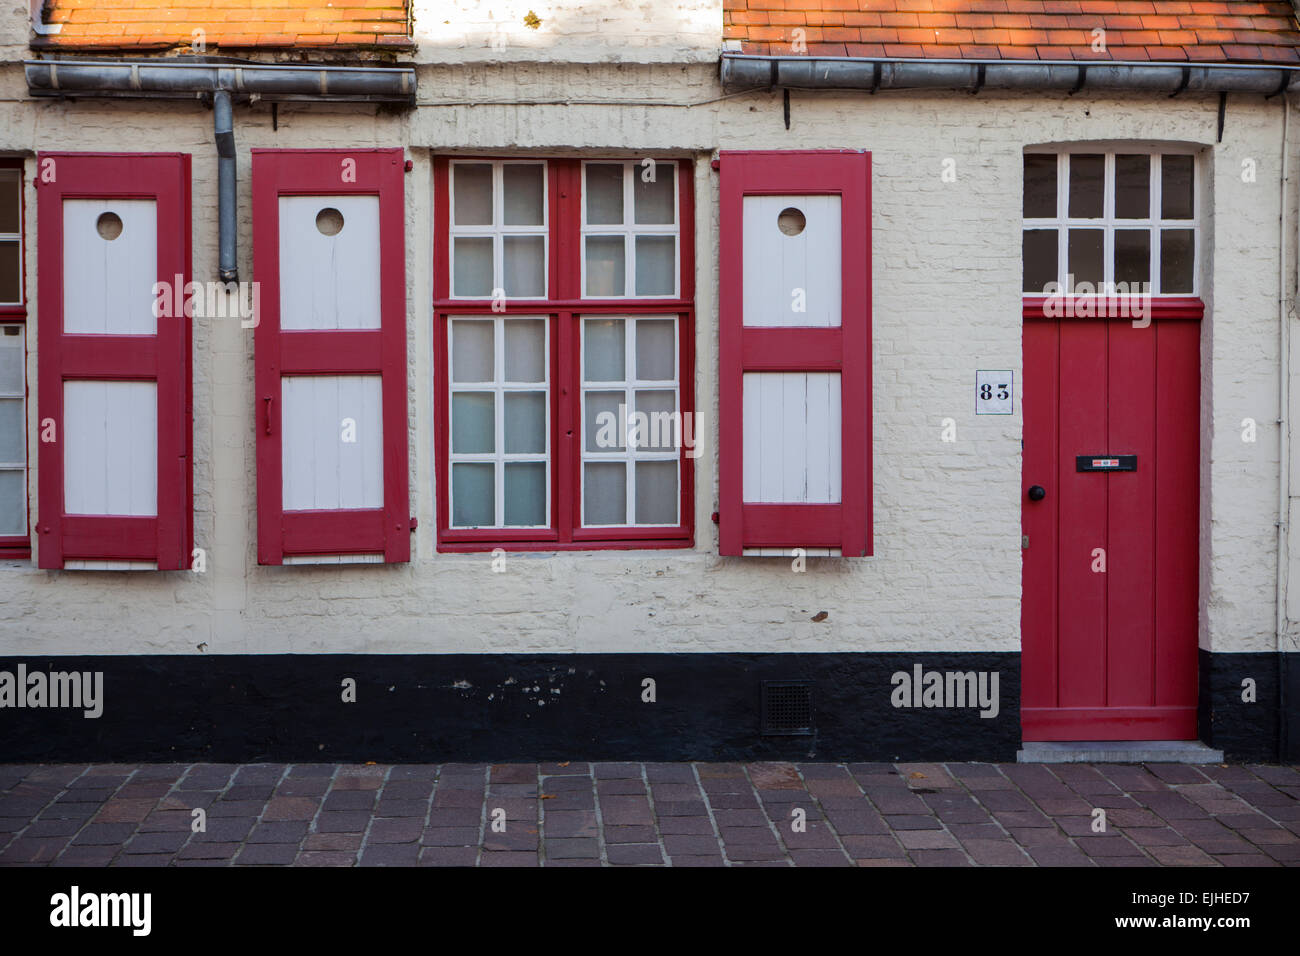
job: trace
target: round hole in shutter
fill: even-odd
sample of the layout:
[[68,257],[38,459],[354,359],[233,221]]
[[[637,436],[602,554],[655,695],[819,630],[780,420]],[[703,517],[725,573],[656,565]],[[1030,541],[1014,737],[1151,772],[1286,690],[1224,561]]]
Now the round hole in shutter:
[[802,211],[794,207],[787,207],[779,213],[777,220],[778,227],[782,233],[788,236],[796,236],[802,233],[806,226],[806,218]]
[[96,222],[96,230],[100,237],[108,241],[112,241],[119,237],[123,229],[123,224],[121,219],[117,214],[109,211],[100,214]]
[[344,225],[344,217],[340,211],[332,207],[327,207],[320,210],[316,217],[316,226],[319,232],[326,236],[335,236],[341,231]]

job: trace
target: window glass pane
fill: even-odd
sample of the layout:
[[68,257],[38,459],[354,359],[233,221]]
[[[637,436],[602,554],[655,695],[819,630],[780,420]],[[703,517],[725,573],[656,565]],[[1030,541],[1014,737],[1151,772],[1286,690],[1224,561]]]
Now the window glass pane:
[[0,302],[11,303],[17,303],[21,301],[20,251],[20,244],[16,241],[5,241],[0,243]]
[[635,346],[636,378],[643,381],[662,381],[675,380],[675,338],[673,320],[637,320]]
[[495,396],[491,393],[467,392],[457,392],[452,394],[452,452],[456,454],[492,453],[495,449]]
[[547,430],[545,392],[505,392],[504,397],[504,452],[508,454],[519,453],[545,453]]
[[506,296],[526,296],[539,297],[545,295],[545,255],[544,238],[540,236],[505,236],[504,241],[503,261],[504,269],[503,285]]
[[1056,155],[1026,154],[1024,158],[1024,181],[1023,214],[1024,218],[1055,218],[1057,214],[1057,179],[1058,159]]
[[493,289],[493,240],[489,237],[456,237],[454,241],[454,261],[453,294],[459,296],[490,297]]
[[649,169],[638,164],[633,167],[635,211],[635,223],[640,224],[671,224],[675,222],[674,198],[674,165],[670,163],[657,163],[654,167],[654,181],[646,182],[644,178]]
[[0,393],[22,395],[24,390],[24,353],[20,331],[20,327],[12,325],[0,326],[0,381]]
[[492,200],[492,166],[488,164],[457,164],[452,165],[454,189],[454,224],[459,225],[491,225],[493,221]]
[[620,462],[589,462],[584,465],[583,507],[584,524],[590,526],[626,524],[626,465]]
[[1194,285],[1194,231],[1189,229],[1168,229],[1161,232],[1160,267],[1160,291],[1165,294],[1192,293]]
[[20,174],[18,170],[0,170],[0,233],[18,233],[20,229],[20,207],[21,203]]
[[453,507],[452,524],[459,527],[490,526],[495,523],[495,494],[494,465],[490,463],[454,463],[452,467],[452,501]]
[[508,526],[540,526],[546,524],[546,489],[547,479],[545,463],[509,463],[504,464],[504,524]]
[[587,392],[584,397],[584,448],[591,452],[608,452],[625,450],[623,440],[630,425],[625,407],[626,396],[623,391],[611,392]]
[[23,407],[23,399],[2,399],[0,403],[0,463],[9,464],[20,464],[25,462],[25,453]]
[[540,226],[544,224],[544,167],[539,164],[504,164],[503,169],[503,189],[504,223],[508,225],[533,225]]
[[624,167],[620,164],[589,164],[585,166],[586,174],[586,224],[620,224],[624,223],[623,193]]
[[635,523],[640,524],[651,524],[674,525],[678,523],[677,514],[678,494],[676,461],[642,461],[635,464]]
[[25,524],[25,477],[23,471],[0,471],[0,535],[25,535],[27,531]]
[[1047,284],[1058,281],[1058,229],[1045,229],[1043,230],[1025,230],[1023,236],[1023,253],[1024,269],[1022,291],[1028,294],[1046,294]]
[[639,296],[669,296],[675,293],[676,238],[672,237],[654,237],[638,236],[635,241],[636,269],[635,294]]
[[1194,203],[1193,191],[1194,169],[1194,157],[1187,155],[1166,155],[1161,157],[1162,176],[1161,189],[1161,217],[1167,219],[1193,219]]
[[1091,283],[1096,291],[1096,286],[1104,280],[1104,231],[1099,229],[1070,229],[1069,233],[1068,258],[1068,274],[1073,277],[1073,288],[1066,291],[1076,291],[1080,283]]
[[626,321],[610,319],[587,319],[584,324],[584,378],[588,381],[620,381],[624,380],[625,333]]
[[1103,214],[1104,190],[1104,156],[1100,154],[1073,154],[1068,157],[1069,169],[1069,217],[1074,218],[1101,218]]
[[676,401],[675,392],[670,390],[638,390],[635,397],[637,417],[632,421],[637,430],[636,447],[653,451],[671,451],[677,447],[677,439],[675,419]]
[[1115,216],[1120,219],[1146,219],[1150,217],[1150,157],[1146,155],[1122,155],[1116,155]]
[[620,236],[589,236],[586,240],[586,296],[623,296],[626,292],[624,246],[624,238]]
[[1114,238],[1115,254],[1114,282],[1126,284],[1120,291],[1133,293],[1149,291],[1142,285],[1150,282],[1150,230],[1116,230]]
[[466,320],[452,321],[452,348],[453,372],[452,377],[454,382],[486,382],[494,380],[494,329],[492,321]]
[[546,380],[545,359],[546,355],[545,330],[545,320],[508,320],[504,322],[505,350],[505,381],[519,383],[542,382]]

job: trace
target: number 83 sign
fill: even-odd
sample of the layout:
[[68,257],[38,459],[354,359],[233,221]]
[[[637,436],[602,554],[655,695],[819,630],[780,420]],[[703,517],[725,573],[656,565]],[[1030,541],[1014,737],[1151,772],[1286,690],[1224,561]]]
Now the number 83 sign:
[[1014,375],[1012,371],[999,371],[977,370],[976,395],[976,414],[1013,415]]

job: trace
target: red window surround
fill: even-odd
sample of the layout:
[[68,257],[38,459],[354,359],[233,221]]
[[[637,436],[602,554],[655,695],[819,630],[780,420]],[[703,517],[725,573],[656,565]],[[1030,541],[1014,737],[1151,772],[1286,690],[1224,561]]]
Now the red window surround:
[[450,159],[441,156],[435,160],[434,263],[434,394],[439,552],[637,549],[689,548],[694,540],[694,465],[687,448],[680,448],[679,522],[676,526],[583,528],[581,478],[583,469],[581,352],[583,319],[606,315],[622,317],[677,317],[679,412],[694,415],[694,279],[695,273],[693,164],[686,160],[659,160],[676,164],[679,279],[676,298],[583,298],[583,162],[625,162],[635,157],[610,156],[558,159],[523,155],[506,157],[456,157],[456,161],[546,160],[547,237],[547,298],[508,300],[504,314],[547,318],[550,444],[550,526],[534,528],[451,528],[450,487],[449,317],[496,316],[491,299],[452,298],[450,267]]
[[[20,254],[19,264],[20,304],[0,304],[0,322],[26,324],[27,316],[25,281],[26,257],[27,252],[25,208],[26,186],[23,174],[24,162],[20,158],[0,159],[0,169],[17,170],[19,178],[18,231],[22,239],[19,244]],[[0,536],[0,559],[29,559],[31,555],[31,541],[28,535]],[[28,407],[30,396],[24,376],[25,393],[24,400],[24,410]],[[22,447],[27,448],[27,443],[25,439]],[[24,370],[27,364],[24,356]],[[24,413],[24,425],[27,417]]]
[[[720,436],[719,512],[720,554],[741,555],[749,548],[832,548],[845,557],[872,555],[872,499],[870,153],[846,150],[721,151],[720,160],[719,432]],[[841,320],[839,327],[812,327],[745,325],[744,303],[747,276],[744,269],[745,197],[838,195],[840,199]],[[839,373],[841,393],[841,501],[831,503],[745,501],[744,481],[745,465],[744,380],[746,373]]]
[[[37,158],[38,217],[42,227],[38,247],[38,424],[53,420],[57,439],[38,442],[39,472],[38,556],[40,568],[62,568],[66,560],[154,561],[160,571],[189,568],[192,544],[191,323],[187,317],[157,317],[155,334],[71,334],[64,332],[64,200],[153,200],[157,207],[157,281],[170,288],[181,275],[182,287],[189,282],[191,267],[190,155],[171,153],[40,153]],[[64,385],[68,381],[155,382],[157,391],[157,491],[155,515],[65,514],[64,450],[68,437],[64,419]]]
[[[286,557],[343,554],[381,555],[385,563],[409,561],[411,522],[409,514],[406,367],[404,204],[404,151],[400,148],[332,150],[253,149],[254,274],[260,285],[261,314],[255,332],[255,357],[258,515],[258,563],[278,566]],[[289,510],[284,507],[283,438],[284,378],[314,376],[380,376],[382,433],[382,505],[378,507]],[[330,196],[378,196],[379,328],[282,330],[281,319],[280,199],[295,196],[320,196],[325,207]]]

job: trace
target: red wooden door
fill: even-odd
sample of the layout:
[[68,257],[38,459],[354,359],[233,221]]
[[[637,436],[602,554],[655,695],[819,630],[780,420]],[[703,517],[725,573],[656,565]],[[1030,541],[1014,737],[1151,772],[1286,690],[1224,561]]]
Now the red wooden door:
[[[1023,560],[1022,643],[1022,728],[1025,741],[1196,739],[1197,733],[1198,510],[1199,424],[1199,322],[1190,317],[1159,318],[1140,328],[1130,319],[1045,318],[1027,307],[1024,328],[1024,447],[1022,480]],[[1135,456],[1133,470],[1106,470],[1130,462],[1118,456]]]

